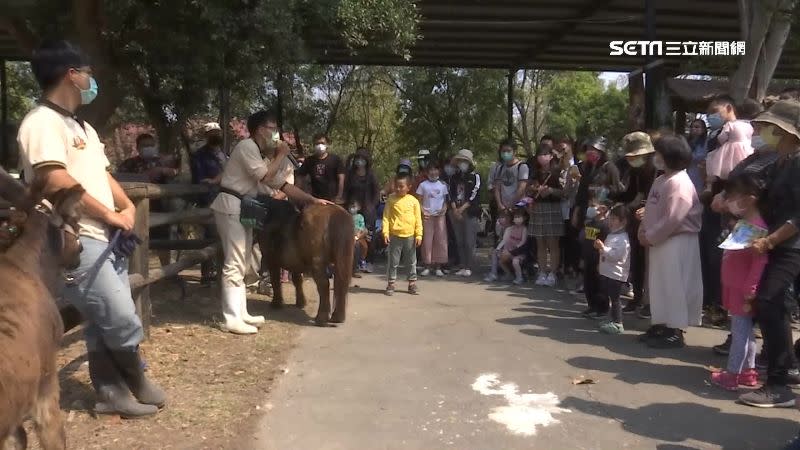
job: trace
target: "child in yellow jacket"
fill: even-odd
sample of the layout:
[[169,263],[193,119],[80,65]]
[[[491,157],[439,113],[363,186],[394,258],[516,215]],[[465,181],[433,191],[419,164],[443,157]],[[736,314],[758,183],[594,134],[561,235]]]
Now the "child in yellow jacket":
[[382,230],[384,241],[388,247],[388,256],[387,273],[388,283],[385,294],[389,296],[394,295],[398,264],[408,268],[409,294],[418,295],[416,264],[416,252],[415,247],[421,246],[423,231],[421,209],[418,199],[413,195],[409,194],[411,179],[409,175],[401,175],[395,180],[394,193],[388,199],[383,212],[382,225]]

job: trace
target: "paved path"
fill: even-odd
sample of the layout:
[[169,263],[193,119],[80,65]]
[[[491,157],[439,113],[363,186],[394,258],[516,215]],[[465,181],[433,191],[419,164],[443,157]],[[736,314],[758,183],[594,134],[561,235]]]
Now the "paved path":
[[[735,396],[707,384],[706,365],[724,366],[725,358],[711,355],[709,347],[725,338],[721,330],[691,329],[686,349],[653,351],[636,342],[634,330],[620,337],[597,334],[594,323],[577,316],[582,305],[575,297],[547,289],[513,289],[460,280],[421,280],[421,296],[414,297],[400,292],[390,299],[382,294],[383,279],[368,275],[350,297],[350,314],[346,325],[327,329],[307,327],[289,361],[288,369],[267,401],[269,411],[245,446],[254,449],[599,449],[777,449],[797,431],[799,415],[795,410],[758,410],[733,403]],[[554,394],[567,412],[548,404],[550,397],[524,394]],[[573,385],[573,379],[580,376],[596,380],[597,384]],[[645,323],[629,323],[641,329]]]

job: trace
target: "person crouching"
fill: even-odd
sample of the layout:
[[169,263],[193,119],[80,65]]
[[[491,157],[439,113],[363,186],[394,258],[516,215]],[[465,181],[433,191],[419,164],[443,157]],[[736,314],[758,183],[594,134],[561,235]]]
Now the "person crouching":
[[421,208],[418,199],[409,193],[411,185],[411,175],[398,175],[394,184],[394,194],[390,195],[383,212],[382,221],[382,232],[385,243],[388,247],[388,256],[387,273],[388,283],[385,293],[389,296],[394,294],[398,265],[403,265],[408,271],[408,292],[413,295],[418,295],[416,265],[416,252],[415,248],[421,246],[423,234]]

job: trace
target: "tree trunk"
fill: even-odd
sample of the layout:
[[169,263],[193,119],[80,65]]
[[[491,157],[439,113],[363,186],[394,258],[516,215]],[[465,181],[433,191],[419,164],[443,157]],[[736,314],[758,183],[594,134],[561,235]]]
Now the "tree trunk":
[[[768,33],[770,26],[771,19],[774,14],[777,7],[777,0],[762,0],[751,8],[752,14],[752,19],[748,38],[746,42],[746,53],[742,58],[736,71],[731,78],[730,85],[731,94],[736,101],[740,102],[746,98],[754,77],[760,54]],[[746,21],[746,17],[742,19]]]
[[108,44],[102,35],[103,26],[102,19],[102,2],[98,0],[73,0],[73,22],[79,45],[91,58],[93,74],[97,81],[99,88],[98,96],[90,105],[80,108],[79,115],[101,132],[105,131],[107,123],[121,103],[124,94],[119,83],[117,70],[111,62],[112,58]]
[[[768,85],[771,81],[789,35],[791,24],[790,18],[782,12],[776,12],[773,16],[770,30],[763,47],[763,58],[757,68],[756,100],[760,102],[766,97]],[[779,7],[784,11],[794,7],[793,1],[783,1]]]

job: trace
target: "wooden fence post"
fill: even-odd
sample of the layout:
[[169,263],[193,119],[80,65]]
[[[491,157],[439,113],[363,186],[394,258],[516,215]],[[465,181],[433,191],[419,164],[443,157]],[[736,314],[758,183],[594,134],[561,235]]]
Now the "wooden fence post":
[[[129,262],[129,273],[139,275],[146,280],[149,275],[149,222],[150,214],[149,209],[148,186],[144,185],[128,192],[136,208],[134,232],[143,241],[135,250]],[[152,312],[149,284],[132,291],[137,313],[141,319],[146,339],[150,337],[150,327]]]

